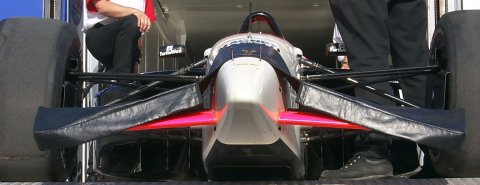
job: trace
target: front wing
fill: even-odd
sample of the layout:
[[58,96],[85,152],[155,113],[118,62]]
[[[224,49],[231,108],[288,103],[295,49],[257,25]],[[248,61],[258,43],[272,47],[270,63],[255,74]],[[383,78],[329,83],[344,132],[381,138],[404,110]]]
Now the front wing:
[[[49,149],[73,146],[104,137],[121,133],[138,127],[152,121],[161,119],[180,112],[204,112],[202,96],[198,82],[171,90],[146,99],[112,106],[84,108],[39,108],[34,125],[34,135],[40,149]],[[402,138],[433,147],[446,150],[453,150],[461,146],[465,133],[465,122],[463,110],[437,110],[418,108],[383,106],[374,104],[309,83],[301,82],[297,98],[300,108],[297,112],[305,111],[311,113],[325,114],[334,119],[342,120],[355,125],[381,133]],[[189,119],[188,115],[199,115],[195,114],[186,114],[182,119]],[[159,126],[158,128],[167,128],[170,126]]]

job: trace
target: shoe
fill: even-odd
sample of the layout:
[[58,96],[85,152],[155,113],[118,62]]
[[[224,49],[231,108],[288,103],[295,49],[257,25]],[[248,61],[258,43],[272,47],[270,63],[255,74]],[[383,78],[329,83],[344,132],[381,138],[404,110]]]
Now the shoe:
[[393,169],[392,165],[388,160],[381,158],[382,159],[374,158],[368,158],[362,155],[358,155],[348,161],[344,166],[337,170],[326,170],[321,173],[321,179],[325,179],[329,178],[336,179],[362,180],[371,179],[377,179],[393,177]]

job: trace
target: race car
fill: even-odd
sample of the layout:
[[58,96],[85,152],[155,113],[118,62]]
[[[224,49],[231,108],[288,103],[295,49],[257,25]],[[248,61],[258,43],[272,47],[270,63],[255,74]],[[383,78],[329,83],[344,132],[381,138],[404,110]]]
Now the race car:
[[[474,69],[478,66],[478,52],[474,51],[478,42],[463,40],[480,25],[475,18],[480,11],[461,11],[444,16],[440,22],[432,44],[430,66],[358,72],[327,68],[307,59],[300,50],[286,40],[272,15],[265,12],[255,12],[248,15],[237,33],[220,40],[205,51],[205,58],[179,70],[142,74],[84,73],[78,58],[78,39],[72,26],[51,20],[11,19],[2,22],[0,32],[12,35],[9,46],[28,47],[34,44],[15,41],[19,36],[11,29],[22,26],[47,24],[55,33],[42,33],[57,51],[51,55],[40,51],[38,55],[47,56],[45,60],[37,56],[36,60],[46,62],[37,64],[17,63],[20,51],[4,47],[0,48],[11,57],[1,56],[3,65],[14,65],[16,72],[4,71],[2,97],[23,97],[18,93],[27,93],[29,98],[43,97],[46,103],[36,103],[27,115],[34,118],[32,131],[38,147],[42,150],[51,150],[57,180],[66,181],[100,181],[121,180],[144,181],[173,180],[236,180],[317,179],[322,170],[339,168],[352,154],[352,143],[358,133],[377,132],[395,137],[392,152],[396,177],[409,177],[420,172],[419,163],[422,159],[415,150],[418,144],[428,155],[437,173],[443,176],[462,177],[479,176],[478,157],[474,153],[480,150],[474,139],[478,134],[478,116],[475,112],[480,104],[476,95],[479,91],[478,84],[469,82],[478,75]],[[403,77],[429,74],[430,108],[420,108],[400,98],[372,88],[368,85],[381,81],[360,82],[354,79],[370,76],[384,77],[382,81],[390,81]],[[383,106],[354,97],[351,88],[362,88],[396,103],[400,106]],[[82,107],[80,101],[92,84],[104,84],[97,97],[98,107]],[[24,111],[22,100],[14,99],[16,107],[4,108],[2,124],[14,124],[18,117],[15,113]],[[180,46],[161,47],[159,52],[162,57],[183,54],[186,47]],[[460,18],[465,21],[451,30],[450,24],[456,24]],[[25,72],[33,74],[25,78],[14,76]],[[34,86],[46,91],[20,89]],[[259,23],[265,26],[252,26]]]

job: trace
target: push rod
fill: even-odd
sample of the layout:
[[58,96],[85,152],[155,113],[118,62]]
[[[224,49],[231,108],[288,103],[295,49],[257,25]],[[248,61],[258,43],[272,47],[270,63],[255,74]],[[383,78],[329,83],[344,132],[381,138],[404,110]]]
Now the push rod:
[[73,72],[68,73],[73,77],[80,81],[106,80],[126,80],[135,81],[133,80],[142,81],[155,81],[176,82],[192,82],[197,81],[203,77],[199,76],[188,76],[159,74],[143,75],[128,73],[87,73]]
[[[142,93],[147,91],[165,82],[161,81],[153,81],[132,91],[125,95],[113,101],[106,104],[106,106],[115,104],[123,102]],[[180,75],[184,74],[190,70],[190,69],[198,67],[203,65],[206,64],[207,60],[208,59],[203,59],[199,61],[182,68],[170,74],[171,75]]]
[[408,74],[404,75],[398,75],[391,77],[383,78],[375,80],[362,81],[362,82],[355,84],[351,84],[338,87],[332,88],[333,90],[338,91],[339,91],[352,88],[369,85],[378,83],[383,82],[394,80],[401,78],[412,77],[410,76],[415,76],[418,74]]
[[352,78],[370,77],[385,76],[394,75],[417,74],[423,74],[430,73],[438,68],[438,66],[427,66],[425,67],[415,67],[407,68],[389,69],[385,70],[365,71],[358,72],[332,73],[326,74],[312,75],[308,75],[304,77],[304,80],[311,81],[318,81],[335,79]]
[[[390,100],[396,103],[398,103],[407,106],[419,108],[419,106],[413,104],[383,91],[378,89],[376,89],[370,86],[359,86],[359,88],[361,88],[367,91]],[[332,74],[336,73],[336,72],[325,67],[315,62],[305,59],[301,58],[303,59],[300,59],[300,63],[323,71]],[[347,79],[344,79],[348,82],[346,83],[354,84],[358,84],[360,83],[356,80],[351,78],[342,77]]]

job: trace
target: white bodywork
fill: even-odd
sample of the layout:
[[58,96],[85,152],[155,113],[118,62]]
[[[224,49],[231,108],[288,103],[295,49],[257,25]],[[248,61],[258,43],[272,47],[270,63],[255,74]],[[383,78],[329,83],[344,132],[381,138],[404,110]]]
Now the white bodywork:
[[[278,113],[285,110],[282,94],[282,86],[277,74],[273,67],[266,61],[256,57],[246,56],[229,59],[224,63],[218,72],[212,92],[213,99],[212,106],[216,113],[217,121],[217,125],[203,128],[203,159],[205,160],[216,141],[220,142],[226,145],[269,145],[279,141],[284,142],[292,152],[300,159],[302,155],[299,137],[300,131],[299,126],[281,126],[276,123]],[[301,50],[292,46],[292,45],[283,39],[271,35],[261,34],[237,34],[221,40],[204,53],[208,55],[207,74],[213,61],[221,48],[236,44],[253,42],[272,47],[279,52],[292,76],[298,77],[300,75],[297,55],[301,55]]]

